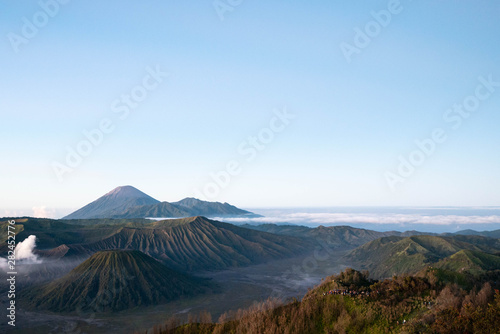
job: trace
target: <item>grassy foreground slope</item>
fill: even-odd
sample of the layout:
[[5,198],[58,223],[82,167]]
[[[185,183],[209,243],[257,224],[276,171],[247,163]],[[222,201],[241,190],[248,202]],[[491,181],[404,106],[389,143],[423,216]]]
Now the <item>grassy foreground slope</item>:
[[149,334],[200,333],[295,333],[299,334],[334,333],[497,333],[500,322],[500,292],[493,290],[489,282],[467,291],[439,280],[432,270],[422,272],[421,277],[413,276],[402,276],[378,282],[371,281],[365,274],[347,268],[343,273],[329,277],[319,286],[307,293],[302,300],[283,304],[270,300],[248,309],[222,315],[217,323],[212,322],[208,313],[204,313],[199,316],[192,316],[189,323],[182,325],[174,318],[150,330]]

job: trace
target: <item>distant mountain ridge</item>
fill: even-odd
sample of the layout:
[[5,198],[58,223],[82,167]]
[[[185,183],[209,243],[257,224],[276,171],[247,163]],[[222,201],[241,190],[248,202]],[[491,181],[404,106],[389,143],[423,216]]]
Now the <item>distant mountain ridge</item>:
[[334,248],[342,248],[346,249],[358,247],[366,243],[382,237],[395,236],[400,236],[404,237],[416,235],[429,234],[424,232],[410,231],[403,232],[393,231],[381,232],[347,226],[319,226],[314,228],[310,227],[294,225],[284,225],[268,224],[254,225],[246,224],[241,227],[282,235],[291,236],[319,241],[320,240]]
[[159,201],[131,186],[122,186],[114,189],[101,197],[78,210],[64,217],[63,219],[77,219],[120,218],[124,219],[141,218],[179,218],[195,216],[224,217],[238,217],[240,216],[253,217],[259,216],[248,211],[240,209],[227,203],[209,202],[193,198],[186,198],[180,201],[172,203]]
[[477,231],[469,229],[465,230],[464,230],[453,233],[455,235],[472,235],[488,237],[493,238],[500,238],[500,230],[484,231]]

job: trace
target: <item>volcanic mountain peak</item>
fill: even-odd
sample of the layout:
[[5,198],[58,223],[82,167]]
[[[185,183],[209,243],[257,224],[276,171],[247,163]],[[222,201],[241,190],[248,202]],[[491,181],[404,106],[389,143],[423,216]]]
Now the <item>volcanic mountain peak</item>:
[[114,189],[98,199],[67,216],[63,219],[94,219],[99,218],[120,219],[143,218],[174,218],[194,216],[200,215],[214,217],[245,216],[250,217],[255,215],[250,212],[238,208],[227,203],[211,202],[204,201],[193,198],[186,198],[178,202],[172,203],[159,201],[131,186],[122,186]]
[[139,251],[108,250],[98,252],[78,266],[65,276],[53,282],[26,292],[26,296],[30,301],[31,307],[56,311],[70,312],[78,309],[102,312],[122,310],[138,306],[153,305],[169,301],[180,297],[205,292],[210,285],[204,280],[172,270],[154,259]]
[[122,212],[134,207],[145,205],[154,205],[160,203],[159,201],[131,186],[125,186],[116,188],[89,204],[67,216],[63,219],[82,219],[105,218],[113,218],[115,212]]
[[121,186],[114,189],[103,196],[103,197],[126,198],[148,198],[153,199],[153,198],[143,192],[132,186],[128,185],[124,186]]
[[295,237],[281,236],[247,229],[230,224],[208,219],[200,216],[177,219],[169,219],[131,226],[123,226],[99,240],[77,245],[70,245],[70,249],[79,245],[83,249],[74,249],[80,253],[93,253],[104,250],[121,249],[135,249],[155,258],[172,268],[185,271],[211,270],[250,265],[302,254],[309,248],[307,242]]

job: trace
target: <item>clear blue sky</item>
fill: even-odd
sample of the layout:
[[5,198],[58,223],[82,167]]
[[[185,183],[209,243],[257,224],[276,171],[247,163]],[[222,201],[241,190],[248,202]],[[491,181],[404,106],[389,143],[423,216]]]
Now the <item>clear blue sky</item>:
[[[241,171],[210,200],[226,201],[242,207],[386,205],[425,206],[431,205],[482,206],[500,205],[500,86],[456,129],[442,118],[446,110],[475,92],[480,76],[500,81],[500,3],[496,1],[402,1],[388,24],[375,33],[369,44],[347,62],[340,47],[342,43],[354,44],[356,26],[363,30],[373,18],[370,13],[388,9],[388,1],[244,1],[220,18],[211,1],[69,1],[46,20],[37,1],[1,1],[0,20],[0,96],[1,116],[0,213],[30,213],[33,207],[44,207],[56,216],[65,210],[76,209],[117,186],[130,184],[160,200],[173,201],[197,194],[210,180],[210,173],[226,169],[228,161],[238,161]],[[386,172],[397,172],[399,156],[408,157],[416,148],[414,140],[428,138],[436,127],[444,130],[448,139],[393,191],[386,180]],[[115,129],[60,183],[53,169],[54,160],[64,164],[67,150],[84,140],[83,131],[94,129],[104,117],[112,121]],[[112,110],[111,103],[141,84],[149,68],[158,67],[171,74],[123,120]],[[274,109],[286,107],[296,117],[250,162],[236,148],[270,124]],[[37,19],[40,28],[14,51],[11,34],[23,37],[23,26]]]

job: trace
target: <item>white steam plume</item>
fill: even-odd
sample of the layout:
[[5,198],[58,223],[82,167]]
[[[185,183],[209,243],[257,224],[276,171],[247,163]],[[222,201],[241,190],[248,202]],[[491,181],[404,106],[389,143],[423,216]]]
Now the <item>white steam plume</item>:
[[31,235],[23,241],[18,243],[15,249],[15,257],[17,261],[23,260],[24,263],[41,263],[42,261],[38,259],[37,255],[32,252],[36,246],[36,235]]

